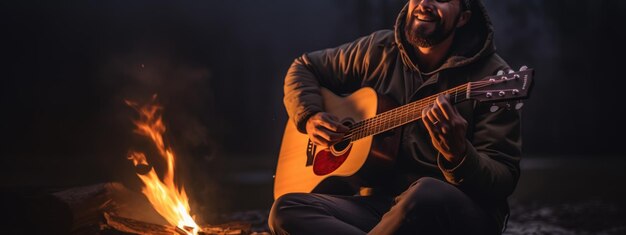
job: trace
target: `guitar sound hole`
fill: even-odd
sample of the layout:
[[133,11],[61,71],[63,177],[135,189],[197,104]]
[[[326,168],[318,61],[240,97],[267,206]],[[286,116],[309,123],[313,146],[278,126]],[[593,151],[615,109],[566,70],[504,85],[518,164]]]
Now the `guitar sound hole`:
[[[331,147],[337,152],[340,152],[344,150],[349,146],[350,142],[350,140],[345,140],[340,142],[339,142]],[[348,120],[343,120],[342,123],[345,126],[351,128],[354,122],[352,119],[346,119]]]
[[339,152],[344,150],[345,149],[349,146],[350,142],[349,140],[345,140],[343,141],[342,141],[334,145],[333,144],[333,149],[334,147],[335,151]]

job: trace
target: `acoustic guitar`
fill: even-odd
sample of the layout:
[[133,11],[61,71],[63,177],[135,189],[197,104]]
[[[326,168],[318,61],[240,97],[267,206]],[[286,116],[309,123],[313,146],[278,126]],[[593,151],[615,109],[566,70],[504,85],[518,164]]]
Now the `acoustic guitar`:
[[327,89],[321,88],[325,111],[338,117],[341,123],[350,128],[340,142],[328,148],[318,148],[306,135],[299,132],[292,121],[287,122],[283,137],[275,175],[274,194],[275,199],[287,193],[300,192],[330,192],[339,191],[347,185],[355,185],[366,186],[381,182],[375,182],[392,169],[399,148],[400,126],[420,119],[422,110],[432,105],[437,96],[444,94],[449,95],[450,102],[454,104],[469,100],[492,103],[490,110],[494,112],[500,109],[520,109],[523,105],[522,100],[528,98],[531,90],[534,70],[524,66],[518,71],[510,71],[506,74],[502,73],[474,82],[469,82],[439,93],[395,108],[393,102],[368,87],[362,88],[346,97],[337,96]]

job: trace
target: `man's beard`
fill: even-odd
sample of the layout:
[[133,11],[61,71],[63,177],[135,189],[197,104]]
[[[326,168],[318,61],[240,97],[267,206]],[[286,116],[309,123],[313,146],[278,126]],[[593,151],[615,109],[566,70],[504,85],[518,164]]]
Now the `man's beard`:
[[[415,47],[424,47],[428,48],[438,44],[442,42],[450,36],[455,30],[455,27],[448,30],[445,29],[440,19],[435,22],[435,30],[430,33],[425,32],[425,29],[418,27],[412,29],[412,25],[414,21],[416,16],[411,15],[405,23],[404,30],[405,36],[408,42]],[[456,17],[453,25],[457,25],[460,15]]]

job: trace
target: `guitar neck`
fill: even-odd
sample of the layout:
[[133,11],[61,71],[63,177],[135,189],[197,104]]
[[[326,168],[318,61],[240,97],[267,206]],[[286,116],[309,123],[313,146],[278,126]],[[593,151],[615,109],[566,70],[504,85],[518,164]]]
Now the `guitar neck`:
[[449,95],[451,102],[455,104],[469,99],[469,94],[471,83],[466,83],[453,88],[427,97],[407,104],[387,111],[379,114],[374,117],[366,119],[354,124],[346,134],[344,139],[354,141],[369,136],[378,134],[417,120],[422,118],[422,110],[432,105],[433,103],[439,95]]
[[[454,104],[470,99],[473,99],[479,102],[497,102],[523,99],[528,97],[531,88],[534,71],[523,65],[518,72],[510,70],[507,74],[503,72],[493,76],[489,76],[479,81],[466,83],[453,88],[410,103],[382,113],[354,124],[344,137],[344,140],[354,141],[369,136],[378,134],[403,125],[417,120],[421,118],[422,110],[432,105],[436,98],[440,95],[449,95],[450,102]],[[517,109],[521,108],[523,104],[519,103],[514,106]]]

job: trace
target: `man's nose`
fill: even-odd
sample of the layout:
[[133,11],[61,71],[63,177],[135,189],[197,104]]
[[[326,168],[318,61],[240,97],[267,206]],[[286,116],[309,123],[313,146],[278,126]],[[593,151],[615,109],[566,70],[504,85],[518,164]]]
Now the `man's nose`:
[[417,7],[423,11],[426,12],[426,11],[431,12],[434,10],[433,1],[435,0],[420,0]]

